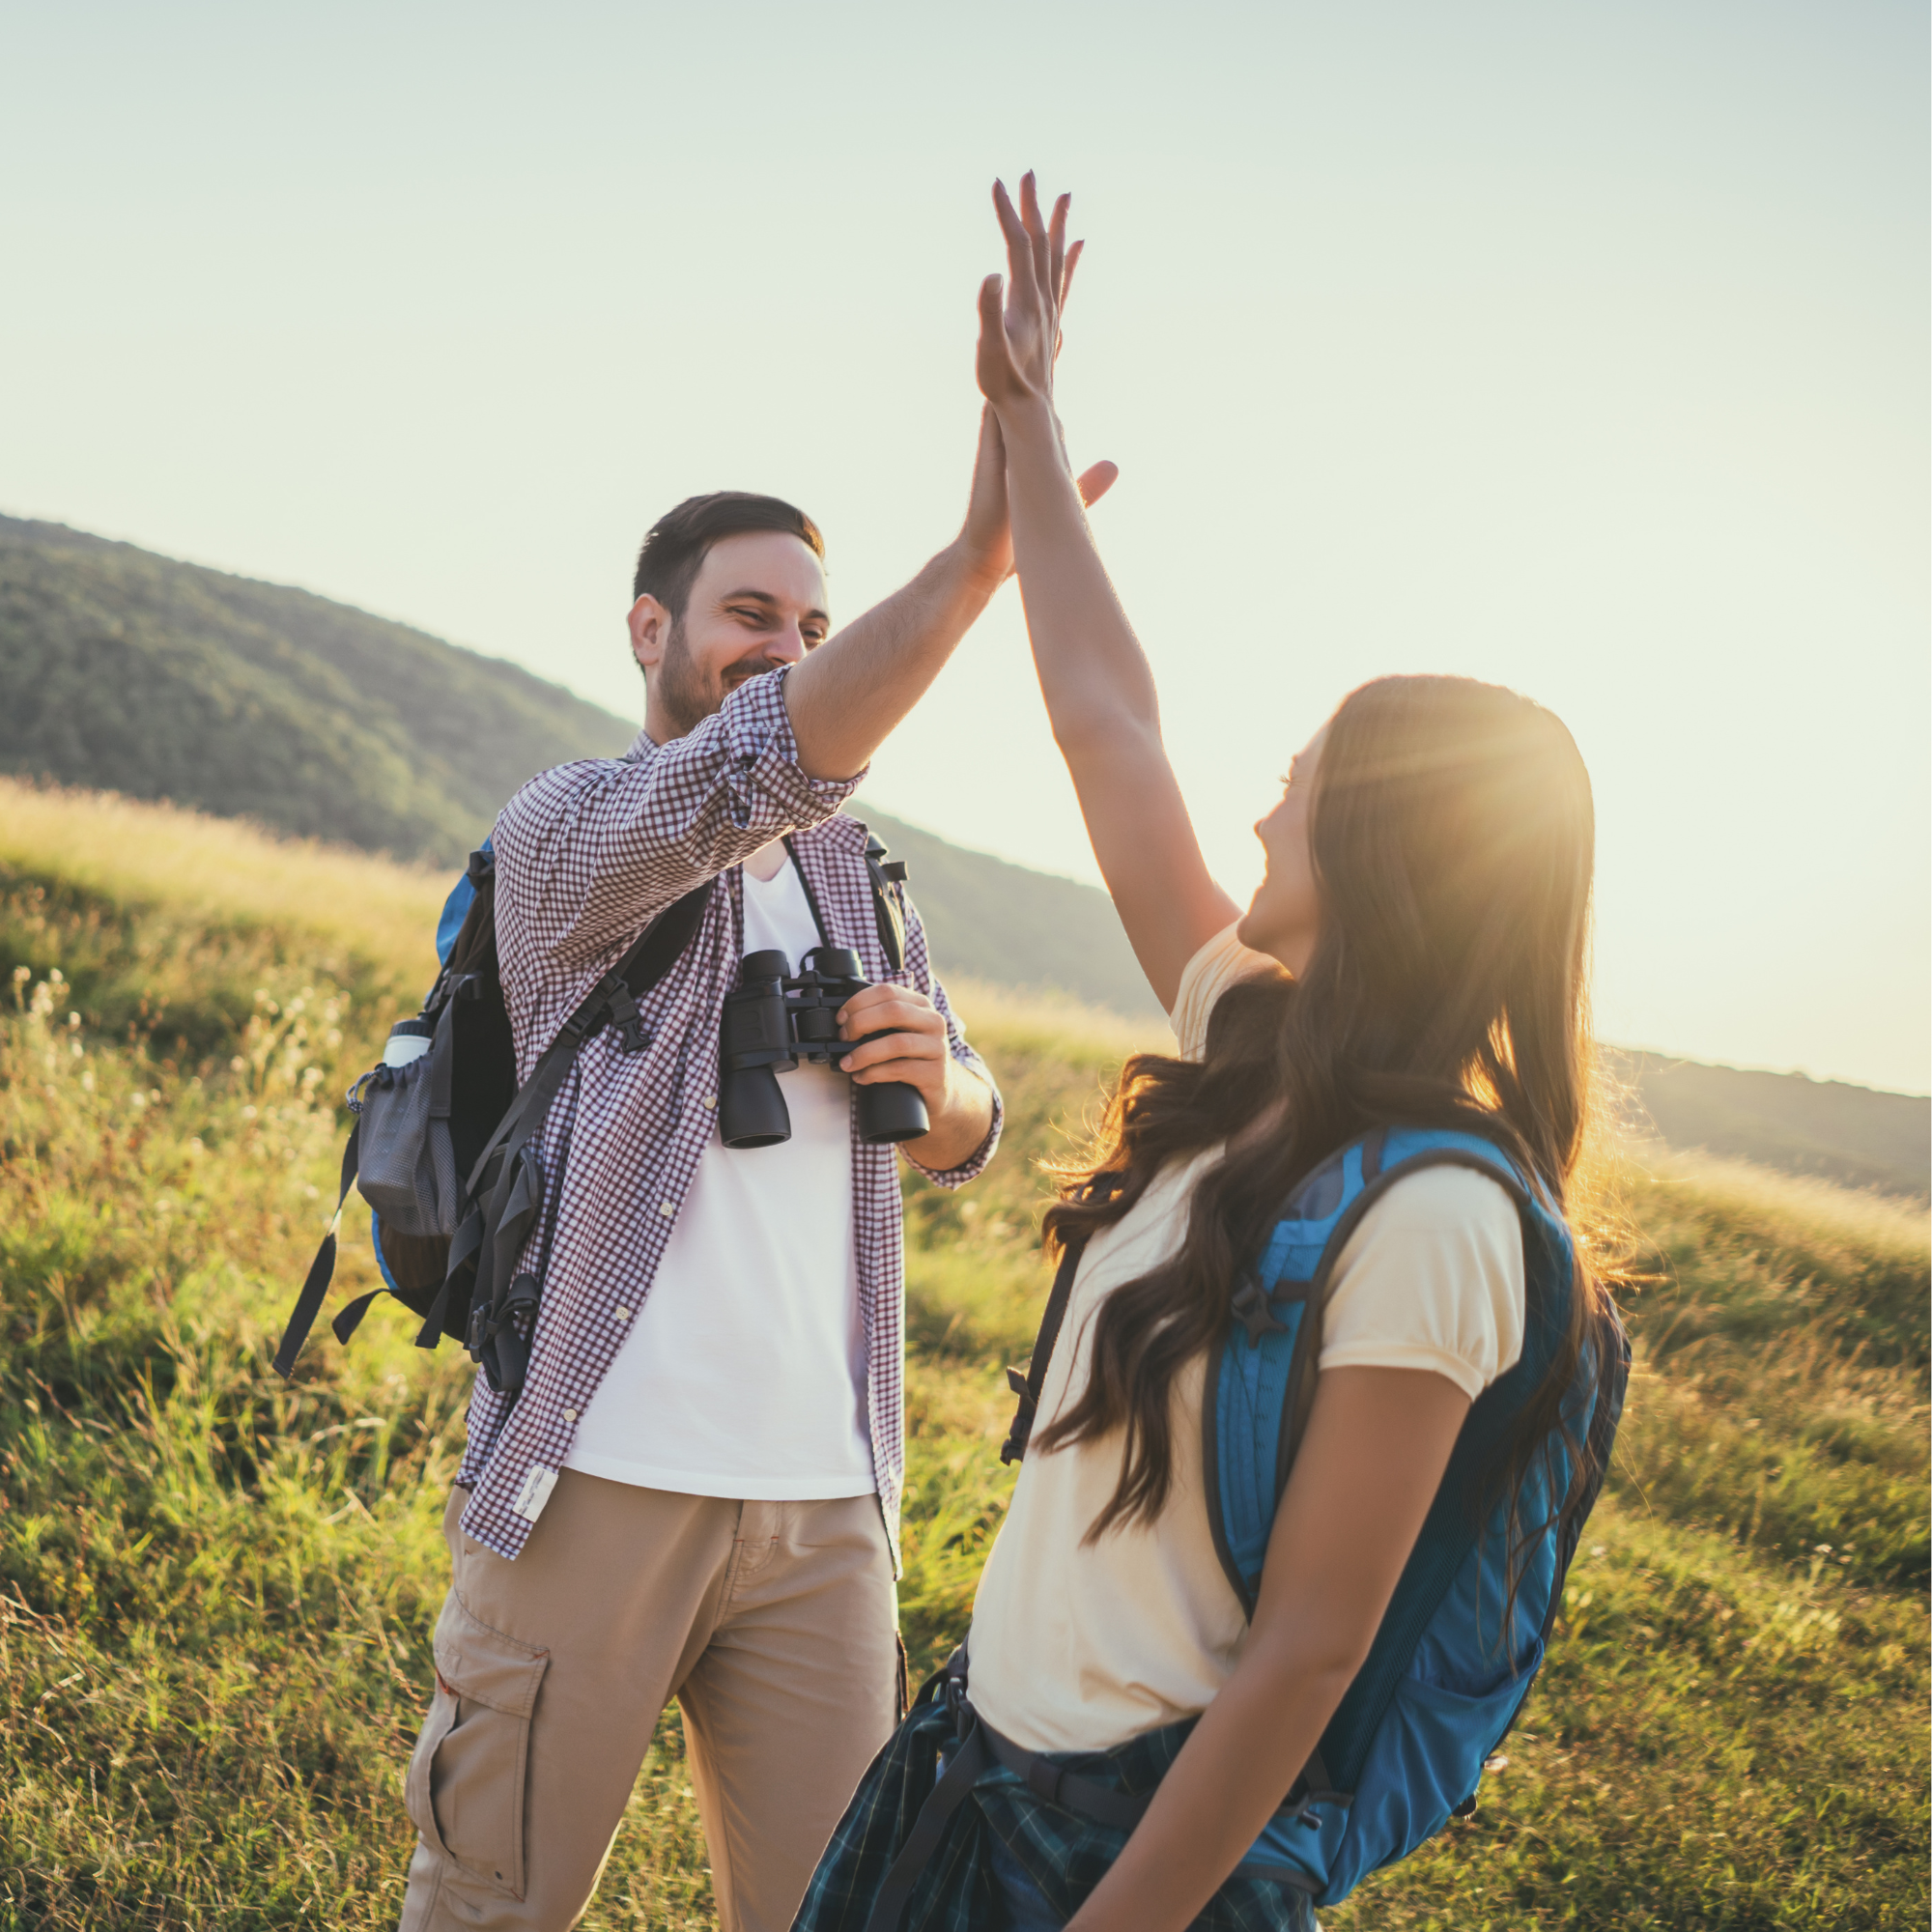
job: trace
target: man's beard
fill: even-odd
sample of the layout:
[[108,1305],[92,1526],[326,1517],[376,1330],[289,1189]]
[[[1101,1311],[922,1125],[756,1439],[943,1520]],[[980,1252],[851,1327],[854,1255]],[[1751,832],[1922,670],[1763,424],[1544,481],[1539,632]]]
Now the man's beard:
[[[655,699],[676,737],[686,735],[706,718],[719,712],[729,693],[723,675],[714,674],[709,681],[697,666],[690,650],[681,616],[672,620],[666,650],[655,674]],[[753,675],[779,668],[771,662],[763,659],[751,663],[741,660],[729,668],[744,674],[733,679],[729,689],[735,689]]]
[[657,668],[655,694],[659,705],[677,736],[686,735],[705,718],[721,710],[724,695],[720,683],[708,684],[691,655],[681,616],[672,620],[665,653]]

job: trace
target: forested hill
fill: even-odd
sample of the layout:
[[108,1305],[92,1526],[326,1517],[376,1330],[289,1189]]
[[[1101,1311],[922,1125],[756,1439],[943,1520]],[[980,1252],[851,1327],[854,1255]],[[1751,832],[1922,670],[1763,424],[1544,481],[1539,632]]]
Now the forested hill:
[[[270,828],[439,865],[459,866],[511,794],[532,774],[569,758],[621,753],[637,726],[518,668],[321,597],[188,564],[60,526],[0,517],[0,772],[189,806]],[[1014,987],[1056,988],[1124,1012],[1159,1016],[1105,894],[960,848],[866,807],[859,808],[911,869],[915,895],[947,969]]]
[[[0,517],[0,772],[187,805],[273,829],[447,867],[458,865],[508,797],[530,774],[567,758],[621,752],[636,726],[516,667],[308,593],[193,566],[59,526]],[[1668,1141],[1924,1201],[1932,1113],[1923,1098],[1630,1054],[1612,1057],[1635,1125]],[[856,808],[909,866],[913,889],[944,972],[1017,989],[1058,989],[1124,1014],[1159,1019],[1109,899],[1095,889],[954,846],[861,803]]]
[[515,667],[311,594],[177,561],[52,524],[0,518],[0,771],[177,803],[403,857],[459,864],[509,793],[530,774],[570,757],[621,752],[636,727]]

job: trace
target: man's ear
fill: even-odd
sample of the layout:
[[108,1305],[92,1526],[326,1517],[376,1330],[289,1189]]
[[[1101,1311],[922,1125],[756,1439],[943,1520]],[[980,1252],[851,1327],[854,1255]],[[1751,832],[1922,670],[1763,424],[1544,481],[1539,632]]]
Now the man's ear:
[[668,640],[673,621],[670,614],[655,596],[645,593],[638,597],[627,615],[634,658],[647,674],[660,667]]

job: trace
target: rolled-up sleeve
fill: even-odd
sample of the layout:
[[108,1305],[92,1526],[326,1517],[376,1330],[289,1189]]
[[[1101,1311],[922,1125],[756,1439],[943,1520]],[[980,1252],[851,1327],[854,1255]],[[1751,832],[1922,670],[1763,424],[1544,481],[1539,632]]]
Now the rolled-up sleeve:
[[785,669],[752,678],[691,732],[639,757],[559,766],[529,781],[505,808],[495,832],[500,891],[511,899],[520,924],[555,962],[567,965],[597,955],[700,883],[738,863],[781,834],[818,825],[838,810],[866,774],[839,781],[814,780],[803,771],[784,700]]
[[906,902],[906,971],[911,983],[933,1003],[945,1019],[950,1050],[955,1062],[985,1082],[992,1098],[992,1116],[985,1137],[966,1161],[946,1170],[931,1170],[906,1157],[920,1173],[939,1186],[951,1189],[963,1185],[982,1172],[997,1151],[1004,1121],[1003,1099],[988,1067],[971,1045],[939,980],[933,977],[923,928],[909,898]]

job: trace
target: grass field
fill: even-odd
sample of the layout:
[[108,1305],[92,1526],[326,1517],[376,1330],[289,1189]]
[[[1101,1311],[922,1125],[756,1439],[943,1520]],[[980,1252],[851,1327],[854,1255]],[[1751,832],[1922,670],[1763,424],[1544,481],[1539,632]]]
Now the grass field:
[[[430,1678],[429,1634],[444,1581],[437,1522],[460,1447],[468,1361],[414,1351],[402,1315],[373,1317],[351,1350],[314,1343],[294,1389],[267,1370],[273,1331],[322,1227],[342,1123],[333,1101],[429,976],[428,932],[442,881],[159,810],[4,789],[0,804],[0,1928],[390,1926],[411,1837],[398,1792]],[[1477,1816],[1324,1918],[1341,1927],[1922,1927],[1927,1918],[1927,1231],[1922,1214],[1744,1169],[1626,1155],[1607,1160],[1600,1186],[1635,1231],[1638,1371],[1619,1462],[1567,1595],[1564,1636]],[[1033,1233],[1042,1190],[1031,1161],[1076,1130],[1134,1037],[1123,1025],[960,987],[960,1005],[1008,1091],[1011,1125],[996,1168],[960,1196],[908,1188],[911,1463],[903,1612],[917,1665],[957,1637],[1009,1483],[994,1452],[1008,1413],[1001,1366],[1025,1355],[1042,1278]],[[662,1726],[589,1924],[604,1928],[707,1924],[709,1881],[675,1725]],[[370,1282],[353,1214],[338,1292]]]

